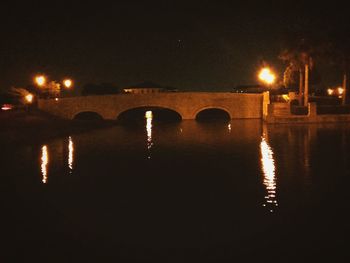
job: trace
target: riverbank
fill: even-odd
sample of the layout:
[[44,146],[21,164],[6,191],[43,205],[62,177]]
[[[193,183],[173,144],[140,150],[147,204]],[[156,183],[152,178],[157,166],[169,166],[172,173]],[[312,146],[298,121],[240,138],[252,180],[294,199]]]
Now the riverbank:
[[87,121],[64,120],[37,110],[26,111],[21,109],[20,110],[4,111],[0,112],[0,143],[1,147],[6,147],[14,145],[25,145],[39,142],[43,142],[55,138],[89,131],[91,130],[109,127],[115,125],[115,122],[99,121]]

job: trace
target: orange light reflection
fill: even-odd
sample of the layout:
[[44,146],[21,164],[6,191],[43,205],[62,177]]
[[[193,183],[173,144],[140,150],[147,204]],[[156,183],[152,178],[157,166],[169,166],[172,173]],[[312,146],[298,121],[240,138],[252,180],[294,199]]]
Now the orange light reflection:
[[48,149],[46,145],[43,145],[41,149],[41,165],[42,181],[45,185],[47,183],[48,175],[48,166],[49,160],[48,153]]
[[148,158],[149,159],[151,158],[150,153],[151,148],[153,144],[152,139],[152,125],[153,115],[152,111],[146,111],[145,116],[146,120],[146,124],[147,140]]
[[72,173],[73,169],[74,155],[74,144],[71,136],[69,136],[68,141],[68,163],[69,173]]
[[263,183],[265,186],[267,193],[265,197],[265,203],[262,205],[266,207],[271,211],[269,212],[274,212],[274,208],[278,206],[278,204],[276,196],[276,170],[275,163],[273,155],[273,151],[271,147],[269,145],[264,137],[262,137],[261,144],[260,143],[262,168],[264,174],[264,178]]

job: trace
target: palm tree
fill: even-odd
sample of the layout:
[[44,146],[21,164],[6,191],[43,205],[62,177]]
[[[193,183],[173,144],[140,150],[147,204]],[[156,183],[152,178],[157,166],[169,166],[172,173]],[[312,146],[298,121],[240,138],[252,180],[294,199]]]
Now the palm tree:
[[[285,84],[293,82],[292,77],[294,72],[298,72],[299,76],[299,104],[302,105],[303,99],[302,95],[304,94],[304,104],[308,104],[308,86],[309,68],[313,66],[312,61],[310,54],[311,52],[307,51],[304,47],[299,44],[286,48],[282,51],[279,57],[281,60],[287,63],[287,65],[284,76],[284,80]],[[305,80],[303,79],[305,75]]]
[[298,72],[299,78],[299,102],[300,106],[302,104],[303,84],[303,66],[301,62],[298,57],[298,53],[296,50],[288,49],[284,49],[281,53],[279,57],[282,60],[287,63],[287,66],[284,73],[284,77],[283,81],[285,86],[287,87],[291,84],[295,83],[295,81],[294,77],[296,72]]
[[308,105],[309,83],[309,72],[313,69],[314,63],[314,58],[319,59],[323,57],[326,50],[326,46],[324,42],[319,40],[316,41],[317,38],[312,39],[314,40],[302,38],[299,40],[293,40],[288,42],[288,46],[282,51],[279,57],[281,60],[287,63],[287,67],[286,71],[299,72],[299,104],[306,106]]

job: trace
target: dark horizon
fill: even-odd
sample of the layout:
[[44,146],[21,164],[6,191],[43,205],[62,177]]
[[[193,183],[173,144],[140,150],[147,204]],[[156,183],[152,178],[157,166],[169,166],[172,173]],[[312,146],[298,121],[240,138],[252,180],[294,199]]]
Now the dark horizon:
[[[243,6],[233,3],[215,3],[211,1],[203,1],[199,3],[166,3],[154,1],[150,3],[85,4],[71,4],[57,3],[9,5],[1,14],[0,26],[3,37],[0,46],[0,90],[4,91],[12,86],[22,87],[32,83],[32,77],[38,73],[45,73],[50,79],[59,81],[65,77],[70,77],[75,80],[77,88],[89,83],[112,83],[120,87],[131,85],[145,81],[152,81],[159,84],[185,90],[227,90],[239,85],[257,84],[256,72],[263,63],[267,63],[275,69],[278,76],[282,77],[284,65],[277,57],[286,40],[293,36],[305,36],[316,34],[326,35],[332,32],[347,32],[348,24],[344,9],[340,6],[301,4],[294,3],[292,7],[285,4],[253,4]],[[321,79],[325,83],[341,82],[340,74],[335,71]]]

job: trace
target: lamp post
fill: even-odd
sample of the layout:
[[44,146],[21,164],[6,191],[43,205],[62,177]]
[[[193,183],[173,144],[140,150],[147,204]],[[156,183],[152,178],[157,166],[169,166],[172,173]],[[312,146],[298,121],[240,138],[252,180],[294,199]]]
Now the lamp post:
[[[270,88],[274,84],[276,80],[276,76],[269,67],[264,67],[259,71],[258,76],[259,80],[263,83],[265,87]],[[269,91],[268,93],[269,101],[271,101],[271,95]]]
[[29,112],[30,107],[30,103],[31,104],[33,103],[34,95],[30,93],[27,93],[24,97],[24,102],[26,111]]
[[62,93],[62,97],[65,97],[66,91],[66,90],[70,90],[73,86],[73,80],[68,78],[67,78],[63,80],[62,83],[64,90],[63,88],[61,95]]
[[50,97],[59,97],[61,94],[61,84],[67,89],[68,89],[72,88],[73,84],[73,81],[70,79],[65,79],[60,83],[55,81],[52,81],[48,82],[46,77],[43,75],[39,75],[34,78],[34,82],[41,90],[45,91],[47,96]]
[[34,83],[40,90],[41,91],[37,94],[41,94],[40,97],[45,97],[45,92],[44,94],[43,90],[47,89],[47,80],[46,76],[42,75],[38,75],[34,77]]

